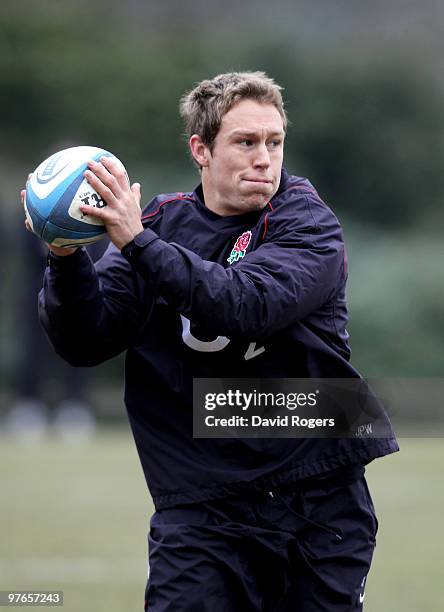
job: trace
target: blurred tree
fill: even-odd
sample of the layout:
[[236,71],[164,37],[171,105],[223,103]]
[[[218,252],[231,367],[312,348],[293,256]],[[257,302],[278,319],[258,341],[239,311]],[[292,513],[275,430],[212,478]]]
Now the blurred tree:
[[362,222],[398,229],[415,224],[423,224],[427,216],[439,208],[444,195],[444,141],[440,135],[444,125],[444,100],[442,90],[433,73],[426,70],[419,59],[388,54],[351,58],[338,49],[328,57],[312,54],[305,58],[292,59],[287,47],[275,46],[257,49],[258,63],[285,85],[285,96],[292,125],[287,138],[287,162],[295,171],[311,178],[335,209]]
[[364,221],[398,228],[422,221],[425,215],[438,207],[444,193],[444,144],[439,135],[444,125],[443,94],[426,70],[416,70],[412,61],[386,55],[383,62],[379,55],[352,60],[338,51],[331,54],[327,64],[324,56],[295,57],[290,46],[253,42],[248,49],[236,47],[235,41],[228,49],[218,38],[209,49],[189,34],[176,35],[171,39],[152,34],[148,39],[140,33],[129,36],[110,15],[101,16],[100,28],[93,14],[76,29],[72,13],[55,13],[51,21],[35,15],[24,21],[13,14],[1,21],[0,44],[0,127],[3,147],[10,157],[35,165],[57,144],[84,143],[99,144],[116,152],[124,161],[146,160],[152,163],[179,166],[184,160],[184,145],[181,138],[182,127],[178,113],[178,98],[197,80],[220,70],[241,69],[265,69],[284,85],[292,127],[288,134],[287,163],[294,172],[309,176],[338,210]]

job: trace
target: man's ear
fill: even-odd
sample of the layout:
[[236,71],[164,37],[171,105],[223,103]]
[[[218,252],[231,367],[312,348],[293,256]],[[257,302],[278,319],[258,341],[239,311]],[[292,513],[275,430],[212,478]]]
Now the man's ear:
[[200,136],[194,133],[189,140],[189,145],[192,155],[196,162],[201,168],[208,166],[211,155],[209,148],[205,145]]

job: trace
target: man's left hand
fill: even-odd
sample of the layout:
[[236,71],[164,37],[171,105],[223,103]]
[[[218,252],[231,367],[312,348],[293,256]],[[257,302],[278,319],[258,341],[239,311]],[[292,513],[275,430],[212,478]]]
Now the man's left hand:
[[102,157],[99,162],[92,161],[88,162],[88,169],[85,173],[85,177],[106,203],[106,207],[98,208],[82,204],[80,208],[82,212],[102,220],[105,225],[111,241],[120,250],[144,229],[141,220],[140,202],[141,198],[140,183],[135,183],[130,186],[124,169],[112,158]]

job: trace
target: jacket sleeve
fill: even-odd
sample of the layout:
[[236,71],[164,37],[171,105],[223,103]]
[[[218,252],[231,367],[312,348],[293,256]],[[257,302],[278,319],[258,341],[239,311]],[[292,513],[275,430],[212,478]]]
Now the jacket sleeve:
[[306,316],[321,306],[333,296],[344,281],[344,247],[340,225],[333,213],[322,201],[305,196],[299,207],[284,204],[281,210],[275,212],[266,241],[231,267],[225,268],[220,264],[204,260],[189,250],[175,243],[166,243],[148,228],[134,240],[140,246],[132,264],[155,291],[180,313],[218,335],[230,337],[244,337],[254,340],[262,339]]
[[145,311],[140,299],[136,276],[131,268],[114,246],[110,245],[103,257],[94,266],[86,250],[82,248],[71,256],[61,257],[49,255],[44,277],[43,288],[39,295],[39,312],[40,320],[57,353],[73,366],[91,366],[96,365],[122,352],[134,341],[141,326],[149,316],[149,306]]

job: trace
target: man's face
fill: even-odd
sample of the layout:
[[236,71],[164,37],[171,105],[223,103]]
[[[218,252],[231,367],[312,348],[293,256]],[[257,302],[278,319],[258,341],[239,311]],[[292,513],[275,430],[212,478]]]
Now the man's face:
[[206,205],[215,212],[223,216],[241,214],[264,208],[276,192],[279,186],[283,159],[283,147],[285,135],[282,118],[274,105],[247,99],[237,103],[223,116],[220,129],[216,137],[212,151],[204,147],[206,163],[202,168],[202,181]]

